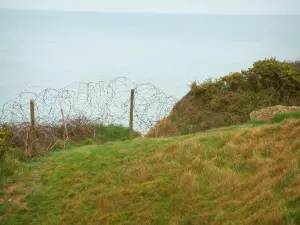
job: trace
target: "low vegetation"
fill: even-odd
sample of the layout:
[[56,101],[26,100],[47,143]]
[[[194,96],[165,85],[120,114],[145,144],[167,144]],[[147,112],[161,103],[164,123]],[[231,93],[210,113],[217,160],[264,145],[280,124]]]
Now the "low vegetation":
[[292,119],[290,118],[296,119],[300,119],[300,111],[294,111],[296,112],[291,112],[279,114],[274,115],[273,120],[273,122],[277,122],[277,123],[282,121],[286,119]]
[[9,139],[10,139],[12,134],[11,133],[7,127],[8,126],[2,125],[4,126],[0,127],[0,161],[2,160],[6,152],[9,151],[10,143],[9,144]]
[[8,174],[2,175],[0,193],[0,224],[7,224],[175,224],[300,224],[300,120],[289,120],[273,124],[249,124],[210,130],[205,132],[184,136],[154,139],[138,138],[133,141],[128,141],[85,146],[68,150],[53,151],[24,163],[20,155],[6,154],[7,168],[13,168]]
[[300,106],[300,62],[281,62],[273,58],[269,59],[261,60],[254,63],[252,68],[239,72],[235,72],[215,80],[209,79],[201,83],[193,82],[190,86],[190,92],[177,103],[168,117],[159,122],[147,135],[151,137],[189,134],[213,128],[245,123],[249,120],[249,114],[253,111],[270,106],[278,105],[291,106]]
[[[34,156],[43,154],[51,150],[58,149],[66,149],[78,146],[93,144],[99,144],[114,141],[121,141],[128,140],[130,131],[129,128],[122,125],[107,125],[92,123],[86,120],[80,120],[78,119],[70,121],[65,125],[39,125],[36,127],[37,133],[36,147],[38,151],[34,152],[30,151],[31,142],[30,138],[31,128],[29,124],[13,125],[15,124],[7,124],[0,126],[0,160],[3,156],[4,152],[14,148],[23,148],[27,156]],[[142,135],[138,132],[134,131],[133,136],[135,138]],[[30,155],[27,153],[30,152]]]

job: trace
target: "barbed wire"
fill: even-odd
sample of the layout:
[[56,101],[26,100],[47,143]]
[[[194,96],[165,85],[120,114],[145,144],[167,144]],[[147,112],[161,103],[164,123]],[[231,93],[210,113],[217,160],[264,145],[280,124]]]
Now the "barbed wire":
[[56,89],[52,88],[48,88],[38,93],[26,91],[21,93],[15,100],[7,102],[3,105],[0,117],[0,124],[12,124],[15,126],[24,126],[30,124],[30,100],[34,98],[36,105],[36,124],[47,126],[58,126],[80,118],[93,123],[99,123],[107,125],[112,124],[122,124],[128,127],[129,121],[130,99],[130,89],[135,88],[134,111],[134,129],[144,134],[160,120],[168,114],[173,106],[177,101],[176,97],[168,95],[150,83],[135,84],[129,79],[124,77],[120,77],[113,80],[86,83],[82,82],[74,83],[63,88]]

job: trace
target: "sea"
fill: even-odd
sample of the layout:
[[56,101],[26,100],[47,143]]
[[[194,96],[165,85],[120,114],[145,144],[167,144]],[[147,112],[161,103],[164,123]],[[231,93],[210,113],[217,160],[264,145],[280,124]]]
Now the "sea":
[[275,56],[278,60],[298,60],[300,56],[300,15],[219,15],[185,14],[153,14],[131,13],[106,13],[94,12],[18,10],[0,9],[0,107],[7,101],[15,99],[21,92],[26,91],[38,92],[46,88],[61,88],[76,82],[95,82],[114,79],[118,77],[126,77],[137,84],[145,82],[150,83],[169,95],[180,98],[188,92],[190,83],[196,80],[200,82],[212,77],[216,78],[237,71],[251,67],[254,61]]

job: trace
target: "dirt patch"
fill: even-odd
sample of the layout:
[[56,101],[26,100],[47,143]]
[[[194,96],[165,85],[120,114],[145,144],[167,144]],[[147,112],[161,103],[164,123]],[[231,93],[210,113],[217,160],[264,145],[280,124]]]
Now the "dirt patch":
[[0,203],[1,205],[4,201],[4,197],[2,196],[0,196]]
[[21,208],[25,208],[27,207],[27,203],[22,201],[24,200],[23,199],[27,196],[24,194],[16,196],[14,196],[14,197],[10,199],[12,203],[13,203]]
[[23,189],[24,187],[24,185],[22,184],[13,184],[5,188],[5,190],[4,190],[6,194],[11,194],[13,191]]
[[[14,191],[26,192],[24,191],[26,190],[23,184],[19,183],[17,184],[13,184],[9,186],[7,186],[4,190],[5,194],[8,198],[8,202],[10,202],[14,204],[15,205],[19,206],[21,208],[25,208],[27,207],[27,203],[23,201],[26,196],[26,194],[13,194]],[[0,198],[0,204],[1,202],[1,196]],[[4,203],[4,199],[3,197],[3,201]]]

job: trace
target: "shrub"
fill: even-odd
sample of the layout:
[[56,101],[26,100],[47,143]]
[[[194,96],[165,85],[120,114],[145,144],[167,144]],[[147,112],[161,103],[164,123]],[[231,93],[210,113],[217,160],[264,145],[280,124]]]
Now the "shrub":
[[[177,135],[190,133],[189,127],[193,127],[192,132],[197,132],[208,129],[224,126],[246,123],[249,119],[249,114],[254,111],[267,107],[276,105],[297,106],[300,104],[300,62],[281,62],[273,58],[256,61],[251,68],[238,72],[231,73],[218,79],[209,78],[202,83],[195,81],[190,85],[190,92],[179,101],[173,108],[169,116],[175,128],[179,131]],[[167,130],[162,127],[162,123],[156,123],[162,131]],[[170,136],[168,132],[164,133],[160,131],[160,136]]]
[[12,134],[7,125],[4,125],[0,127],[0,160],[1,162],[4,157],[6,152],[9,151],[10,147],[11,147],[9,141],[11,137]]
[[243,73],[241,73],[235,72],[221,78],[221,79],[228,88],[226,88],[232,91],[237,91],[241,89],[245,89],[247,85],[247,79]]
[[197,95],[206,95],[215,93],[220,89],[224,88],[225,89],[227,88],[227,84],[221,80],[217,79],[213,80],[212,78],[209,78],[207,79],[201,83],[200,83],[196,81],[193,82],[189,85],[190,89],[190,93]]
[[195,81],[190,85],[191,93],[198,94],[209,93],[216,93],[216,90],[227,90],[236,92],[239,91],[252,91],[257,92],[270,89],[273,89],[280,94],[281,98],[286,95],[294,94],[298,91],[300,91],[300,62],[281,62],[273,58],[268,59],[260,60],[254,63],[252,68],[238,72],[231,73],[218,79],[214,81],[210,78],[200,84]]
[[269,59],[261,60],[254,63],[252,68],[248,69],[249,70],[242,73],[247,77],[248,83],[249,88],[255,91],[263,90],[272,88],[279,92],[281,97],[287,94],[294,94],[295,92],[300,90],[300,74],[291,63],[278,61],[276,58],[271,58]]
[[13,175],[17,169],[21,167],[22,165],[22,164],[17,157],[13,154],[5,154],[5,155],[2,159],[2,161],[0,165],[0,184],[4,177]]

